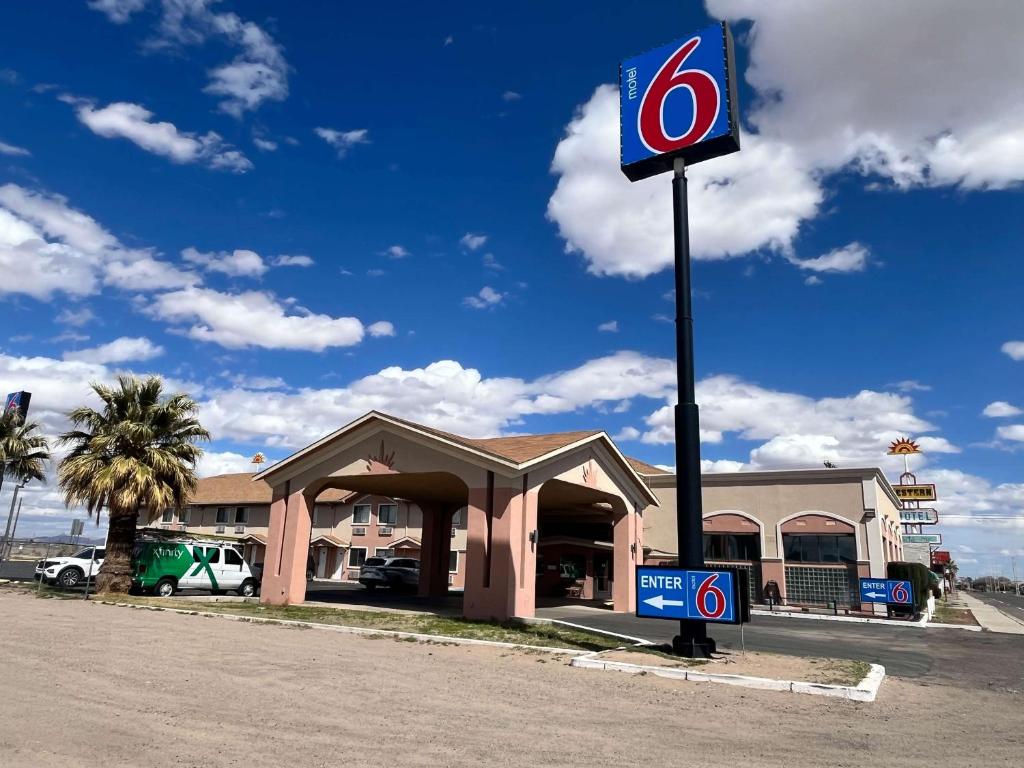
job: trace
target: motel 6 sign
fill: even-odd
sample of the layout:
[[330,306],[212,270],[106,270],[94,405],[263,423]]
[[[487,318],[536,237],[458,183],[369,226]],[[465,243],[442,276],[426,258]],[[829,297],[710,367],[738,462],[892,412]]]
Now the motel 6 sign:
[[633,182],[672,169],[674,158],[680,158],[690,164],[740,150],[732,36],[725,22],[712,25],[696,33],[625,60],[620,64],[620,131],[622,172]]
[[690,619],[723,623],[741,623],[742,617],[738,588],[734,573],[730,571],[694,570],[660,567],[640,566],[636,568],[637,590],[637,606],[636,613],[638,617],[669,619]]
[[860,599],[862,603],[881,603],[905,605],[913,605],[913,590],[911,582],[906,580],[874,579],[862,577],[859,581],[860,593]]

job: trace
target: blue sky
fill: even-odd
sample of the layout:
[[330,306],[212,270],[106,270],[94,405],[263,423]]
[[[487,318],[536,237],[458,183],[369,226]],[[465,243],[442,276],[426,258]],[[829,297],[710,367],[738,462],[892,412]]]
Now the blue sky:
[[[805,11],[742,0],[670,3],[550,3],[446,5],[446,11],[404,3],[334,4],[179,0],[16,3],[5,10],[0,41],[0,304],[7,332],[0,346],[0,383],[34,392],[33,413],[51,433],[64,428],[62,411],[88,399],[86,383],[126,370],[160,373],[195,396],[215,437],[202,471],[240,471],[256,449],[276,459],[373,407],[471,436],[603,427],[631,454],[657,464],[672,464],[670,405],[674,403],[670,191],[667,175],[630,186],[617,168],[617,61],[724,17],[736,32],[744,150],[690,171],[698,383],[707,469],[880,465],[895,478],[900,466],[884,456],[887,442],[906,433],[922,442],[919,479],[939,483],[945,534],[964,570],[1008,570],[1008,556],[1024,554],[1024,519],[978,521],[977,516],[1024,515],[1021,449],[1024,445],[1024,343],[1018,237],[1024,175],[1023,57],[1013,36],[1020,7],[974,17],[952,2],[877,3],[872,12],[829,2]],[[69,516],[51,486],[26,497],[25,532],[63,531]]]

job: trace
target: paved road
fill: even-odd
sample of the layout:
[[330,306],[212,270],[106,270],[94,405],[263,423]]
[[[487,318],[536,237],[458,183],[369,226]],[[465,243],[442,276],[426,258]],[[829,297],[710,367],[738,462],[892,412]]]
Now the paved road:
[[15,560],[13,561],[6,561],[0,565],[0,578],[20,580],[32,580],[34,576],[34,569],[36,560],[24,561]]
[[[802,619],[791,619],[756,616],[744,630],[746,649],[809,656],[826,656],[859,659],[884,665],[890,674],[913,679],[923,683],[982,689],[1012,691],[1024,695],[1024,636],[1007,635],[951,629],[924,629]],[[638,618],[632,615],[572,606],[538,608],[538,617],[559,619],[662,643],[669,643],[678,626],[675,622]],[[710,632],[722,648],[736,649],[740,648],[740,630],[735,626],[717,625]]]
[[971,596],[988,604],[1018,620],[1024,621],[1024,595],[1017,595],[1012,593],[990,592],[969,592]]

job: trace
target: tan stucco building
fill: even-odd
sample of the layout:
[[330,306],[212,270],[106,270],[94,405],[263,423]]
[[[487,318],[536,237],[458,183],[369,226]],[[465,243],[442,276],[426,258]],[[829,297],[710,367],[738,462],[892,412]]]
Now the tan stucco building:
[[[237,537],[249,562],[263,565],[262,601],[291,604],[304,600],[308,569],[318,578],[354,581],[366,556],[395,554],[416,557],[421,561],[420,595],[435,596],[461,588],[465,615],[480,618],[532,617],[538,596],[553,595],[610,601],[619,612],[635,610],[635,567],[639,564],[668,564],[676,558],[676,477],[623,454],[604,431],[590,431],[484,439],[466,438],[373,411],[256,475],[245,473],[204,479],[182,520],[169,513],[145,523],[175,530]],[[898,498],[878,468],[708,474],[703,477],[704,548],[706,562],[743,569],[748,575],[753,601],[764,602],[770,594],[792,604],[821,605],[831,602],[857,608],[857,576],[884,577],[887,562],[903,557]]]

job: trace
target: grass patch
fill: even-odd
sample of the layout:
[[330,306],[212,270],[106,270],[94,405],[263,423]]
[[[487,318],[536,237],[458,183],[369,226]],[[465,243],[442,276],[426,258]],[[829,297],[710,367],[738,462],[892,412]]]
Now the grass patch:
[[[631,646],[624,648],[627,652],[655,656],[675,662],[674,666],[681,667],[699,667],[709,664],[708,660],[702,659],[694,659],[678,656],[671,652],[671,648],[667,645],[651,645],[647,646]],[[638,658],[637,663],[643,663],[642,658]]]
[[604,650],[622,646],[621,640],[558,625],[505,623],[480,621],[427,614],[409,614],[340,609],[317,606],[276,606],[239,602],[204,602],[173,598],[167,599],[125,596],[120,595],[109,599],[134,604],[246,617],[354,627],[374,630],[393,631],[503,642],[534,646],[545,646],[590,651]]
[[856,660],[829,659],[819,667],[810,682],[835,685],[856,686],[867,676],[871,669],[871,665],[867,662]]
[[934,615],[931,620],[937,623],[944,623],[962,625],[970,625],[977,626],[977,622],[969,609],[949,606],[947,600],[944,598],[938,602]]

